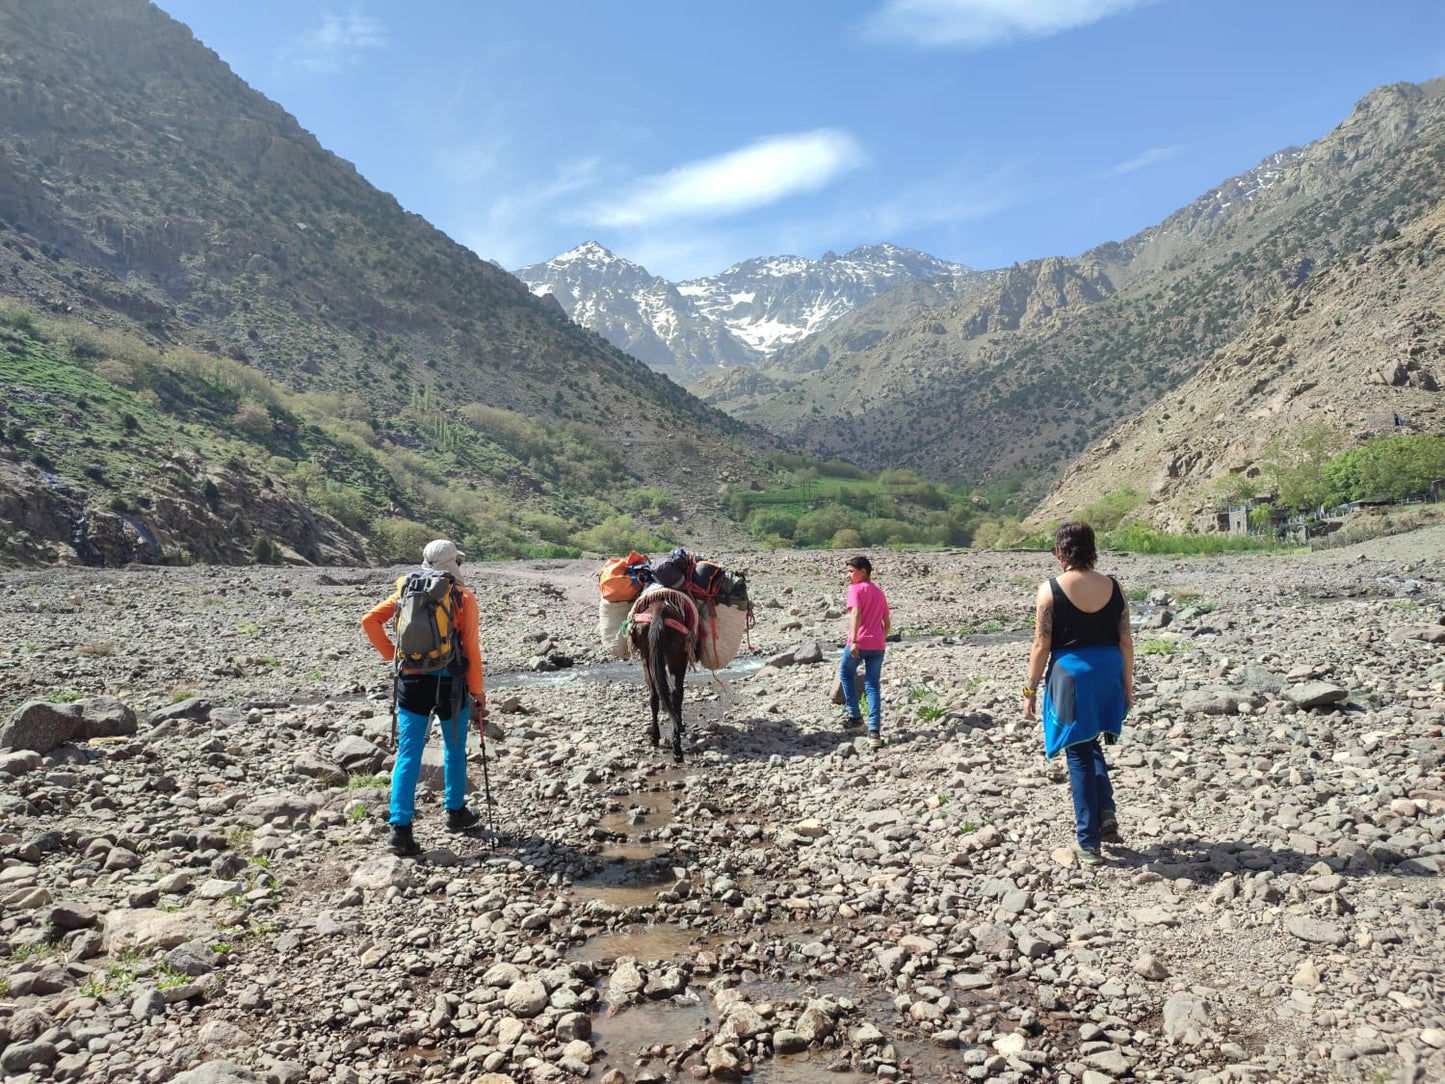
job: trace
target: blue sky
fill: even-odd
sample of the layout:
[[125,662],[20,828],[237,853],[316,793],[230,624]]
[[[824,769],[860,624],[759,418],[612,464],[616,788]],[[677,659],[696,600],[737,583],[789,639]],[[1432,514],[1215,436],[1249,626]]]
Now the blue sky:
[[541,261],[591,239],[671,280],[707,275],[751,256],[820,254],[886,240],[982,269],[1049,255],[1070,255],[1143,229],[1275,151],[1322,137],[1377,85],[1445,76],[1445,2],[1428,0],[735,0],[731,3],[474,0],[155,0],[258,90],[277,102],[370,181],[465,245],[508,268]]

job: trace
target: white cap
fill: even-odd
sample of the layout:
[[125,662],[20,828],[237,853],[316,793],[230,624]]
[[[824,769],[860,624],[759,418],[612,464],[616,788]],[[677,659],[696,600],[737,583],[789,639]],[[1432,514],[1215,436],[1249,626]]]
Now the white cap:
[[423,563],[425,567],[455,573],[458,569],[458,559],[466,555],[452,541],[445,539],[438,539],[430,542],[425,546],[423,553]]

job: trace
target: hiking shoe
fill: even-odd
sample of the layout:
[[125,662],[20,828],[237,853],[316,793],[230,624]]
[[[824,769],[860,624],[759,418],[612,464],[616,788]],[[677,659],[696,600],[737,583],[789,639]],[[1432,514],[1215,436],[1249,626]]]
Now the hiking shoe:
[[849,716],[844,718],[843,727],[846,730],[854,730],[862,728],[864,724],[863,720],[861,716]]
[[884,743],[882,736],[876,732],[870,732],[868,736],[868,744],[871,749],[875,750],[881,748]]
[[393,853],[400,856],[413,856],[422,853],[420,846],[415,842],[411,825],[391,824],[386,846]]
[[1099,850],[1086,848],[1075,842],[1070,850],[1081,866],[1086,867],[1098,866],[1103,864],[1104,860]]
[[1112,809],[1104,812],[1101,817],[1101,840],[1106,842],[1117,843],[1123,842],[1119,829],[1115,813]]
[[449,831],[457,832],[464,831],[478,824],[480,820],[480,815],[471,810],[466,805],[457,809],[447,809],[447,827]]

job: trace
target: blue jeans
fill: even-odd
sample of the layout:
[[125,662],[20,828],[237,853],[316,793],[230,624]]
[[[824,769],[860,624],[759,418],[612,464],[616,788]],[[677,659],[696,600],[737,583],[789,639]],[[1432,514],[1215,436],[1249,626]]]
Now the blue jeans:
[[1065,749],[1076,821],[1076,838],[1081,847],[1097,851],[1101,845],[1102,814],[1115,808],[1112,788],[1100,740],[1096,739],[1070,746]]
[[847,711],[850,718],[857,719],[861,713],[855,681],[860,662],[864,667],[864,686],[869,706],[868,729],[871,734],[878,734],[881,729],[881,672],[885,652],[881,649],[860,651],[858,659],[853,657],[850,649],[845,647],[840,663],[839,677],[844,693]]
[[[410,825],[414,818],[415,791],[419,776],[430,716],[417,713],[398,706],[398,748],[392,775],[389,822],[396,825]],[[467,781],[466,770],[466,744],[470,706],[469,700],[464,700],[460,711],[451,720],[438,720],[444,742],[445,805],[448,810],[465,806]]]

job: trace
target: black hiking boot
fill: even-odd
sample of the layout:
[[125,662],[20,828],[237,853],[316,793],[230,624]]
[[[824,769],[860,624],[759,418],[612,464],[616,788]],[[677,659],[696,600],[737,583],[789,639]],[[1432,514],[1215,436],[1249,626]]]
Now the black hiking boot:
[[415,842],[411,825],[391,824],[387,842],[388,849],[393,853],[400,856],[414,856],[423,852],[420,846]]
[[447,827],[449,831],[458,832],[466,831],[479,823],[480,815],[465,806],[455,809],[447,809]]
[[1115,810],[1105,810],[1101,816],[1101,839],[1106,842],[1121,843],[1122,838],[1117,821]]

